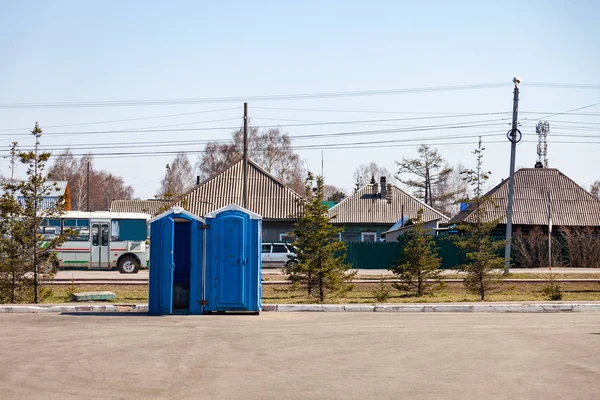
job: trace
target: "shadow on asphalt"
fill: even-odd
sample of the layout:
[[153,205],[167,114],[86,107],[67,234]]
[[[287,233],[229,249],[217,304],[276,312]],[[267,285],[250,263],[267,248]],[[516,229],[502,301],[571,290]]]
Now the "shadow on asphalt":
[[131,311],[89,312],[81,311],[79,312],[75,311],[70,312],[62,312],[58,315],[77,316],[137,316],[160,317],[183,316],[200,316],[204,317],[215,316],[249,316],[258,315],[261,313],[253,312],[218,312],[202,314],[192,314],[178,313],[163,315],[149,315],[147,312]]
[[147,312],[132,311],[128,311],[94,312],[86,312],[82,311],[80,312],[75,311],[71,312],[61,312],[60,315],[79,316],[149,316]]

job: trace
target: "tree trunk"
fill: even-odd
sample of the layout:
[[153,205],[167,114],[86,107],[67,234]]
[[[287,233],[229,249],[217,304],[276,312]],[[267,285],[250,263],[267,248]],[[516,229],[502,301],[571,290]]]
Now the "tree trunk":
[[425,184],[425,188],[424,203],[426,204],[428,203],[429,191],[428,193],[429,183],[429,171],[430,170],[426,169]]
[[16,300],[16,273],[14,264],[14,260],[13,263],[13,265],[11,267],[12,282],[11,291],[11,303],[14,304]]
[[321,270],[319,273],[319,292],[320,302],[323,303],[325,298],[324,293],[323,276]]
[[429,178],[429,196],[430,202],[429,204],[432,208],[434,204],[433,199],[432,191],[431,178]]

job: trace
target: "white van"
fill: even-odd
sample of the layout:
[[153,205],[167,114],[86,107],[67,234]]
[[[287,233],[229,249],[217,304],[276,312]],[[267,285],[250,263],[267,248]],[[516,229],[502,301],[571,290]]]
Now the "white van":
[[272,266],[276,264],[289,266],[292,263],[297,263],[296,256],[296,248],[292,245],[288,243],[262,243],[262,263]]

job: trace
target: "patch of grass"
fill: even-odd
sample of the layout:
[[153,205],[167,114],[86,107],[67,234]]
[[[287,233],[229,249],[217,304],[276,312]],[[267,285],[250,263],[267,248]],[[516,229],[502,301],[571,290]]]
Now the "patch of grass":
[[63,286],[53,285],[52,288],[52,295],[44,300],[45,303],[57,303],[68,302],[72,300],[72,293],[80,292],[99,291],[110,291],[116,293],[116,299],[109,301],[111,302],[122,303],[144,303],[148,301],[148,287],[135,285],[129,286],[120,286],[100,285],[96,286],[92,285],[83,285]]
[[[478,301],[477,297],[466,292],[461,282],[447,284],[442,290],[417,298],[413,293],[403,292],[392,289],[385,302],[392,303],[427,303],[450,302],[473,302]],[[490,295],[488,301],[547,301],[547,296],[542,292],[545,282],[536,282],[534,283],[503,283],[497,291]],[[148,286],[75,285],[75,292],[92,291],[113,291],[118,297],[111,302],[122,303],[147,303]],[[288,303],[304,304],[317,302],[317,300],[308,296],[305,291],[294,288],[290,285],[263,285],[263,304]],[[592,282],[560,283],[564,301],[600,301],[600,284]],[[372,304],[378,302],[374,294],[381,283],[356,284],[354,289],[343,297],[329,299],[327,303],[361,303]],[[70,290],[69,286],[49,285],[44,286],[51,289],[49,296],[44,299],[44,303],[58,303],[70,301]]]
[[387,302],[391,294],[392,289],[391,285],[387,284],[383,281],[386,279],[382,276],[379,281],[379,284],[373,289],[371,293],[377,302],[382,303]]
[[[418,298],[412,293],[403,292],[392,290],[386,302],[391,303],[426,303],[449,302],[473,302],[478,301],[478,297],[468,293],[461,283],[447,284],[444,289]],[[538,282],[534,283],[503,283],[498,290],[489,295],[488,301],[547,301],[547,296],[542,292],[545,282]],[[316,302],[303,291],[299,290],[292,290],[288,287],[283,285],[270,285],[263,287],[263,303],[267,304],[282,303],[312,303]],[[562,283],[563,300],[570,301],[584,300],[591,301],[600,301],[600,284],[593,282],[581,283]],[[355,284],[355,289],[344,297],[330,300],[329,303],[367,303],[371,304],[378,302],[373,292],[378,289],[379,283]]]

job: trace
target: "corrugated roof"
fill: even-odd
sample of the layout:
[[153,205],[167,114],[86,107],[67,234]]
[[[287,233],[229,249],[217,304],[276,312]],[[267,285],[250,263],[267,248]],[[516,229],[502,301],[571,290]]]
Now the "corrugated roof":
[[[264,220],[296,220],[302,209],[303,197],[282,183],[254,162],[249,159],[248,178],[248,202],[247,209],[262,216]],[[196,215],[202,216],[209,212],[231,204],[243,205],[243,162],[241,160],[221,173],[203,182],[185,194],[177,204]]]
[[[524,168],[515,172],[515,178],[513,212],[513,225],[548,225],[548,191],[550,191],[552,200],[552,221],[554,226],[600,226],[600,201],[557,169],[549,168]],[[508,199],[508,178],[486,194],[492,199],[494,204],[485,206],[489,222],[498,218],[499,224],[506,224],[506,219]],[[472,205],[451,219],[451,223],[471,222],[471,214],[476,207]]]
[[389,204],[386,199],[372,193],[373,189],[371,184],[368,184],[330,209],[328,213],[330,217],[335,216],[334,223],[339,224],[367,224],[371,223],[376,224],[394,224],[402,218],[402,208],[404,205],[404,216],[410,218],[416,218],[419,209],[423,209],[423,221],[429,221],[439,219],[443,222],[447,222],[450,219],[426,204],[393,185],[391,186],[392,190],[392,200]]
[[[48,180],[44,183],[44,187],[48,192],[45,197],[57,198],[65,195],[66,189],[68,185],[68,181],[56,181]],[[22,197],[20,191],[15,191],[15,196]]]
[[45,186],[51,190],[51,194],[48,196],[64,196],[68,183],[68,181],[46,181]]
[[[41,209],[47,209],[53,206],[58,201],[61,196],[65,196],[68,183],[67,181],[55,181],[49,180],[44,183],[44,187],[47,192],[43,197],[41,205],[40,204]],[[25,200],[20,191],[16,191],[14,195],[21,206],[24,206]]]
[[131,212],[146,213],[154,216],[158,214],[172,203],[168,201],[156,200],[112,200],[110,207],[111,212]]

